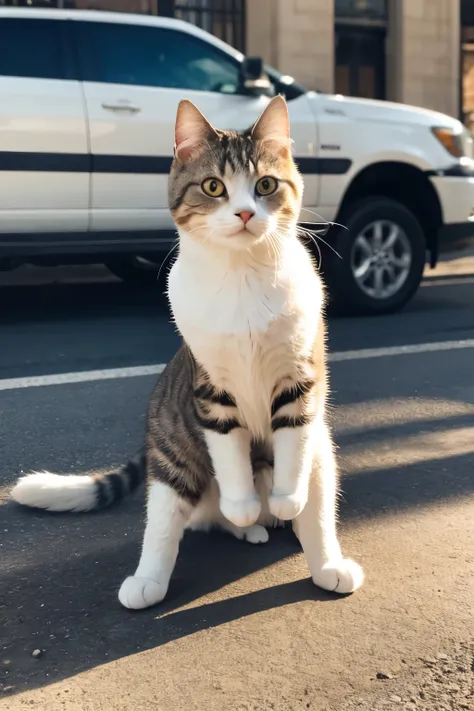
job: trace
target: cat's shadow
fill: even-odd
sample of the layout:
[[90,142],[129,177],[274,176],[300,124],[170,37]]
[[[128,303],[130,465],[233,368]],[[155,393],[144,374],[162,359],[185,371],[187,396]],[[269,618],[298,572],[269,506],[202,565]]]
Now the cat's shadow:
[[[7,645],[4,651],[10,661],[8,683],[14,687],[13,693],[43,686],[111,661],[157,647],[206,629],[267,610],[306,600],[329,601],[339,597],[315,588],[309,577],[292,582],[262,587],[262,583],[237,586],[238,593],[230,591],[220,595],[217,591],[258,571],[260,576],[269,568],[299,552],[300,548],[291,528],[271,530],[269,543],[254,546],[215,530],[210,533],[187,532],[181,545],[179,557],[165,602],[140,612],[125,611],[118,602],[117,593],[121,581],[136,568],[142,530],[135,529],[137,501],[123,508],[129,536],[120,535],[120,544],[110,535],[111,544],[91,553],[87,545],[81,546],[81,554],[69,557],[60,550],[68,544],[59,540],[54,556],[42,561],[42,543],[38,540],[38,562],[33,569],[18,568],[10,575],[2,576],[2,589],[9,592],[7,604],[0,604],[0,629],[4,629]],[[58,531],[72,521],[67,516],[46,514],[21,509],[21,515],[40,525],[47,522],[49,528],[58,526]],[[105,518],[113,524],[112,512],[80,519],[80,530],[88,530],[91,537],[103,536]],[[31,655],[31,646],[44,650],[46,665],[34,664]],[[200,604],[200,599],[210,594],[217,599]],[[11,604],[12,596],[22,605]]]
[[[158,619],[168,617],[173,610],[173,624],[189,622],[189,631],[196,630],[196,622],[201,630],[262,611],[309,599],[323,601],[335,600],[341,597],[316,588],[309,577],[294,582],[269,586],[256,591],[185,609],[180,609],[203,597],[245,577],[274,565],[302,551],[290,527],[284,529],[270,529],[270,541],[263,545],[253,545],[238,541],[219,531],[213,531],[209,534],[189,532],[182,545],[181,554],[171,582],[167,601],[154,609]],[[195,557],[196,548],[199,548],[199,555]]]

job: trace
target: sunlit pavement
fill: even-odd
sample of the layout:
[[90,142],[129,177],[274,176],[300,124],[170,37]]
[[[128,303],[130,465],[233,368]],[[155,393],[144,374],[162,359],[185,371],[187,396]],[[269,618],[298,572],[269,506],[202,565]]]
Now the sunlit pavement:
[[[342,600],[313,588],[303,559],[289,530],[272,532],[268,545],[253,547],[219,533],[186,535],[168,597],[161,606],[135,615],[120,608],[115,594],[121,582],[136,564],[142,531],[143,503],[141,494],[115,510],[88,516],[47,515],[20,510],[8,501],[8,487],[22,470],[46,468],[63,472],[82,471],[116,465],[140,447],[147,399],[155,378],[147,376],[0,390],[1,505],[0,515],[0,707],[14,711],[31,706],[47,710],[67,709],[268,711],[343,709],[352,701],[355,708],[435,708],[432,687],[451,685],[445,708],[471,708],[474,700],[466,696],[470,671],[458,663],[436,683],[426,670],[442,655],[454,659],[460,645],[472,641],[474,602],[474,347],[334,362],[331,366],[333,420],[342,475],[341,537],[346,553],[363,563],[367,576],[365,588]],[[0,378],[5,379],[164,363],[171,356],[178,342],[160,291],[132,292],[98,268],[70,268],[41,275],[31,270],[0,276]],[[331,352],[474,339],[474,256],[469,254],[445,262],[428,276],[415,301],[402,313],[392,317],[330,321]]]

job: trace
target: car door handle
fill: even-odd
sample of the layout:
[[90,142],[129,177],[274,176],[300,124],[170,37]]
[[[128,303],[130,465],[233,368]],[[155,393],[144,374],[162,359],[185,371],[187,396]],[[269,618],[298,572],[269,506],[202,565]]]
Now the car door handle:
[[117,111],[126,111],[134,113],[140,112],[141,107],[128,102],[124,102],[112,103],[105,103],[107,102],[102,103],[102,107],[106,110]]

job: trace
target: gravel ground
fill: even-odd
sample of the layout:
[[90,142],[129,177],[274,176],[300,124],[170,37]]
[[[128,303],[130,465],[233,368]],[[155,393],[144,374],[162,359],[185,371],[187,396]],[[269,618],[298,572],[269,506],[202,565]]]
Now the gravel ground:
[[381,687],[368,697],[351,699],[347,704],[342,706],[338,711],[386,711],[390,709],[408,711],[474,711],[474,642],[456,646],[450,653],[440,654],[435,658],[428,657],[419,659],[419,667],[407,670],[403,678],[391,674],[389,670],[381,670],[374,682]]

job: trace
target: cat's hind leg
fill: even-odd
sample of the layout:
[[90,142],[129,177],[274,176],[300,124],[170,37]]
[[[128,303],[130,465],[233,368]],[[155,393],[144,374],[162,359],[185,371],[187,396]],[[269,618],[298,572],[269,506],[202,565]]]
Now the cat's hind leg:
[[354,560],[343,558],[336,532],[337,480],[336,464],[330,432],[325,424],[320,423],[312,472],[310,478],[308,500],[304,508],[293,522],[293,528],[302,546],[313,581],[318,586],[324,589],[343,594],[351,593],[362,585],[364,578],[363,570]]
[[265,543],[269,540],[269,536],[268,532],[264,526],[257,524],[244,527],[239,527],[222,517],[223,518],[216,523],[220,528],[230,533],[239,540],[244,540],[253,544],[258,544]]
[[192,509],[191,505],[180,497],[169,485],[161,481],[154,479],[149,483],[147,510],[147,520],[139,565],[134,575],[126,578],[119,591],[119,600],[124,607],[131,609],[142,609],[156,604],[164,599],[175,564],[181,539]]
[[188,527],[193,530],[208,530],[214,527],[218,527],[234,536],[239,540],[245,540],[252,544],[264,543],[268,541],[269,535],[267,531],[263,525],[255,524],[243,527],[238,526],[226,519],[220,511],[219,500],[219,487],[214,479],[208,490],[192,513],[189,522]]

